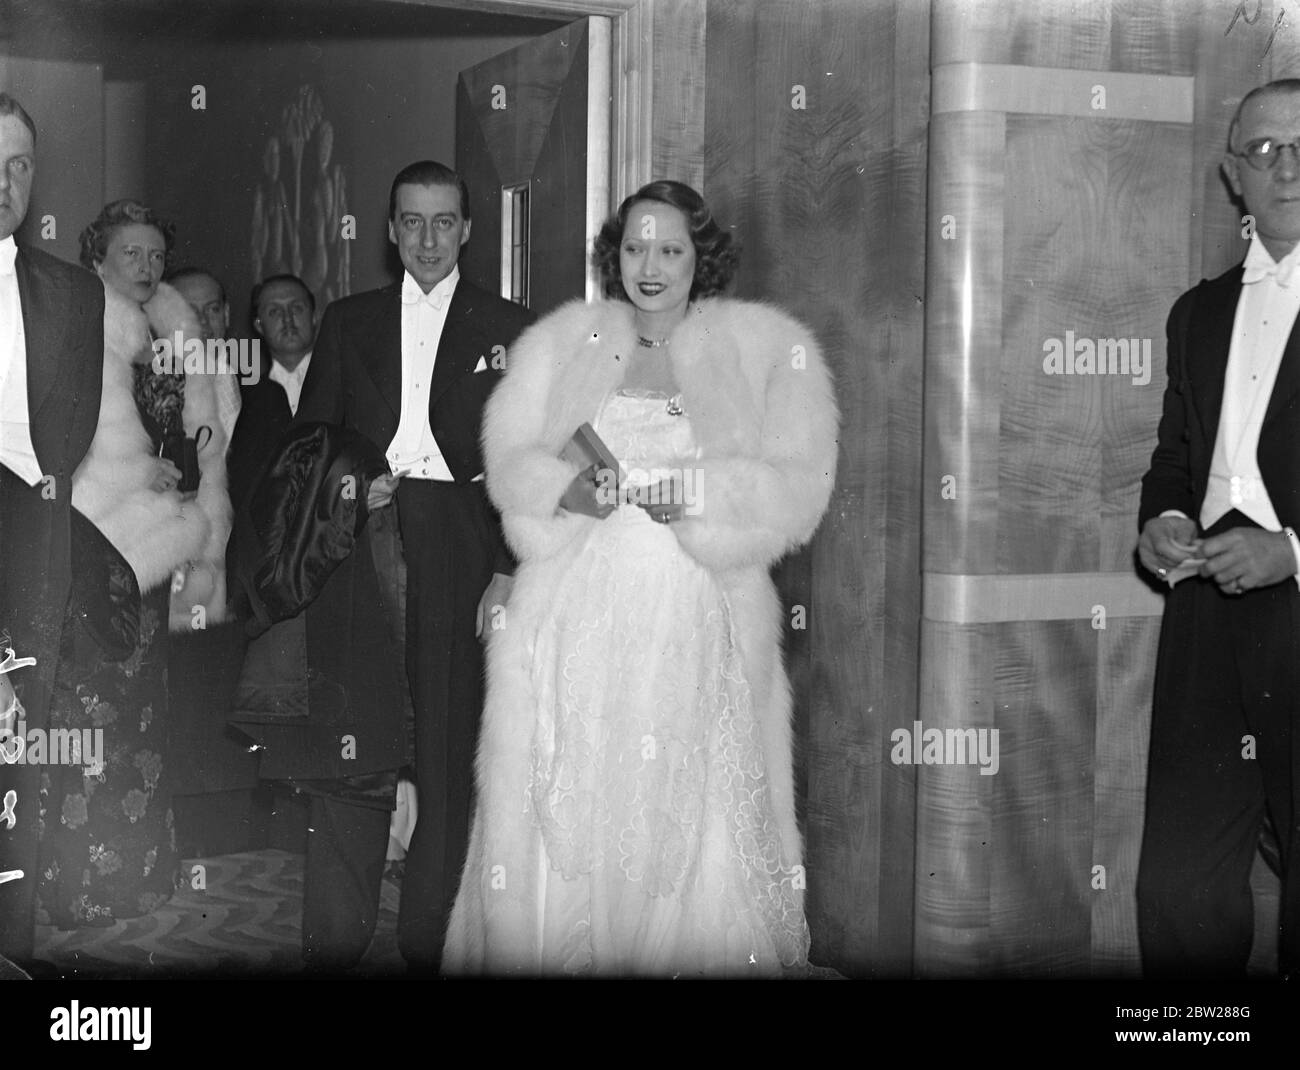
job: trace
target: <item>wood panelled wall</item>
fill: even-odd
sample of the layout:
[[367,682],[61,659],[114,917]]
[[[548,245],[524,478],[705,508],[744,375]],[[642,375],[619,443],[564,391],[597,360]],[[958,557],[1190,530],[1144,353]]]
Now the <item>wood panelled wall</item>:
[[[38,129],[40,175],[34,182],[27,214],[16,238],[73,263],[78,263],[80,230],[97,215],[103,204],[105,147],[103,64],[96,63],[35,60],[21,54],[0,56],[0,89],[10,93],[24,104]],[[53,221],[53,234],[49,232],[47,221]]]
[[[1215,276],[1243,255],[1239,218],[1218,175],[1229,117],[1242,93],[1271,76],[1264,55],[1270,16],[1227,30],[1235,4],[1189,0],[1119,0],[1083,5],[933,0],[931,160],[928,230],[921,721],[928,727],[998,730],[1001,768],[993,777],[961,766],[922,766],[918,777],[916,972],[923,976],[1124,976],[1139,973],[1133,890],[1141,838],[1151,691],[1162,598],[1136,574],[1134,559],[1139,483],[1154,444],[1164,382],[1164,322],[1175,296],[1203,275]],[[1118,374],[1053,374],[1044,361],[1052,341],[1122,339],[1150,346],[1150,364]]]
[[[839,477],[831,510],[811,548],[778,571],[787,605],[808,607],[808,629],[786,631],[796,691],[814,960],[859,976],[1123,976],[1138,972],[1133,888],[1141,831],[1149,705],[1161,597],[1135,574],[1137,484],[1150,458],[1164,379],[1164,321],[1174,296],[1201,277],[1219,274],[1244,254],[1239,217],[1218,174],[1228,121],[1240,95],[1263,80],[1300,70],[1300,31],[1278,23],[1277,0],[1227,31],[1236,5],[1226,0],[1099,0],[1085,4],[978,0],[707,0],[703,42],[703,191],[745,246],[737,294],[775,301],[804,318],[820,337],[836,375],[843,416]],[[975,766],[899,765],[891,761],[891,732],[922,726],[999,729],[1000,770],[984,777]],[[1043,342],[1074,337],[1150,340],[1149,377],[1045,375]],[[698,170],[699,126],[681,123],[691,94],[656,90],[655,173],[692,180]],[[682,27],[680,51],[660,53],[655,85],[691,81],[701,38],[688,0],[661,0],[655,24]],[[1107,87],[1107,109],[1092,106],[1096,84]]]
[[652,15],[653,51],[658,61],[652,79],[651,161],[653,178],[669,178],[684,182],[703,192],[704,182],[704,148],[707,80],[702,76],[706,65],[706,5],[704,0],[654,0]]
[[786,628],[798,709],[813,960],[859,976],[905,976],[911,971],[914,789],[913,771],[888,762],[889,731],[912,720],[917,688],[924,230],[929,14],[926,3],[863,3],[858,0],[712,0],[707,4],[703,191],[720,220],[734,228],[744,247],[736,294],[776,302],[812,326],[834,369],[843,416],[838,480],[830,511],[809,551],[788,560],[778,576],[787,606],[806,606],[807,629]]

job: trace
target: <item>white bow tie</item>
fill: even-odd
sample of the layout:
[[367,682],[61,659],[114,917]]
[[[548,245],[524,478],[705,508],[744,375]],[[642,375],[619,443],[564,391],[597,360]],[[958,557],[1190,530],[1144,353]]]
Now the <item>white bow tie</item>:
[[1258,282],[1268,276],[1272,276],[1280,287],[1289,288],[1297,262],[1294,252],[1287,255],[1280,261],[1275,261],[1261,244],[1256,243],[1251,246],[1244,263],[1243,284],[1248,285]]
[[438,286],[426,294],[416,288],[409,289],[404,288],[402,294],[402,303],[409,305],[424,303],[437,310],[441,310],[444,300],[443,292]]

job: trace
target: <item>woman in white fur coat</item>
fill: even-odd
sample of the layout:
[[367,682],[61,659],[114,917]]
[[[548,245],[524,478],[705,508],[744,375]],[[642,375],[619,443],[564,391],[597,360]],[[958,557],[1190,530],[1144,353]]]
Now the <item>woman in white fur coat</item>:
[[[216,369],[190,367],[188,374],[159,374],[154,365],[153,339],[165,339],[174,350],[177,332],[186,340],[203,338],[199,322],[188,302],[159,276],[172,241],[171,227],[135,201],[110,203],[83,236],[82,261],[105,281],[105,367],[100,418],[93,446],[74,478],[74,505],[92,520],[129,561],[144,594],[175,578],[176,595],[171,602],[171,630],[182,632],[224,620],[226,602],[225,551],[232,521],[224,459],[228,442],[218,411]],[[141,419],[140,408],[150,411],[156,423],[204,442],[198,453],[200,478],[197,494],[180,495],[175,489],[182,474],[172,463],[158,464],[159,443]]]
[[[830,377],[810,330],[771,306],[717,297],[733,273],[737,254],[695,191],[663,180],[637,191],[604,228],[595,246],[609,300],[565,305],[527,331],[508,355],[506,376],[487,406],[483,433],[488,489],[521,564],[507,605],[490,625],[487,697],[477,759],[477,799],[467,860],[444,951],[444,969],[451,973],[730,976],[780,976],[805,969],[808,944],[801,848],[793,796],[791,697],[781,653],[782,613],[768,567],[812,536],[828,503],[835,474],[838,420]],[[618,490],[606,464],[575,462],[570,437],[587,421],[622,467]]]
[[[51,702],[51,723],[58,728],[102,730],[103,746],[90,767],[52,767],[42,794],[41,901],[50,921],[62,927],[102,924],[151,912],[170,897],[178,865],[168,772],[167,633],[217,623],[225,613],[224,555],[231,519],[224,465],[226,442],[218,416],[214,378],[197,369],[191,374],[158,373],[152,339],[201,338],[196,316],[178,292],[160,281],[172,228],[135,201],[110,203],[82,235],[82,259],[105,283],[103,392],[97,428],[90,450],[73,476],[72,506],[99,531],[77,549],[82,557],[102,557],[105,567],[78,569]],[[200,435],[198,493],[179,491],[180,469],[159,456],[161,434]],[[121,650],[113,641],[128,636]]]

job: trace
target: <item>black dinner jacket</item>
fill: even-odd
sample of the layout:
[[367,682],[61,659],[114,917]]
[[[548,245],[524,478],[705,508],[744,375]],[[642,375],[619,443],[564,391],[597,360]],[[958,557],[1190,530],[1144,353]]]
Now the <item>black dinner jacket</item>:
[[[72,578],[70,523],[71,476],[89,449],[97,424],[102,390],[104,285],[92,274],[35,249],[19,245],[15,266],[24,326],[31,439],[41,470],[54,481],[32,487],[0,465],[0,632],[7,632],[18,656],[37,658],[37,665],[16,670],[10,678],[24,706],[27,728],[47,729],[50,698]],[[0,951],[14,958],[31,957],[34,928],[33,903],[37,872],[38,766],[0,764],[0,795],[12,787],[17,793],[17,826],[6,832],[0,822],[0,870],[22,869],[27,877],[0,885]]]
[[[1204,281],[1178,298],[1167,321],[1167,380],[1156,448],[1142,485],[1139,527],[1165,510],[1178,509],[1197,520],[1204,497],[1220,418],[1232,330],[1244,273],[1241,263],[1216,279]],[[1261,476],[1282,526],[1300,527],[1300,318],[1287,342],[1261,430],[1257,455]]]
[[23,316],[27,362],[28,398],[32,443],[43,472],[50,474],[71,474],[87,453],[96,428],[102,388],[104,291],[102,282],[89,272],[36,249],[19,244],[15,267]]
[[[296,423],[318,420],[354,427],[386,452],[400,421],[402,378],[401,335],[401,284],[395,284],[333,302],[324,315],[301,397]],[[501,357],[522,330],[536,318],[529,310],[478,288],[461,277],[453,295],[438,348],[430,395],[430,427],[456,483],[467,483],[484,470],[479,438],[483,406],[504,372]],[[486,363],[486,371],[474,372],[481,361]]]
[[[36,620],[47,618],[51,628],[60,626],[71,582],[70,543],[70,506],[73,473],[88,451],[97,425],[102,390],[104,291],[102,282],[91,273],[21,244],[14,264],[23,316],[31,440],[41,469],[53,482],[31,487],[5,468],[0,475],[0,631],[9,630],[19,656],[46,654],[36,670],[38,676],[52,675],[56,651],[22,650],[22,639]],[[14,679],[16,687],[29,670],[19,670]],[[23,696],[30,715],[32,695]]]
[[241,384],[241,407],[227,456],[228,486],[233,507],[237,511],[245,504],[263,470],[269,465],[277,445],[293,423],[294,416],[283,386],[269,377],[273,361],[269,355],[263,355],[256,383]]

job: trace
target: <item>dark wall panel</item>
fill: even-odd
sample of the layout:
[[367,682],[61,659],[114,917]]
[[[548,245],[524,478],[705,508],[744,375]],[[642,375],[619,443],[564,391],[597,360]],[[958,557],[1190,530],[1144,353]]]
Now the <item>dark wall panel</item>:
[[788,633],[802,750],[809,911],[814,961],[858,975],[906,975],[911,969],[914,791],[912,771],[888,762],[889,732],[911,722],[916,706],[919,599],[919,490],[928,16],[927,5],[788,0],[751,4],[720,1],[707,5],[704,193],[723,222],[734,227],[745,248],[737,289],[739,296],[772,300],[806,321],[815,332],[834,370],[844,420],[837,486],[828,516],[810,549],[786,562],[777,574],[787,606],[806,606],[809,628]]

